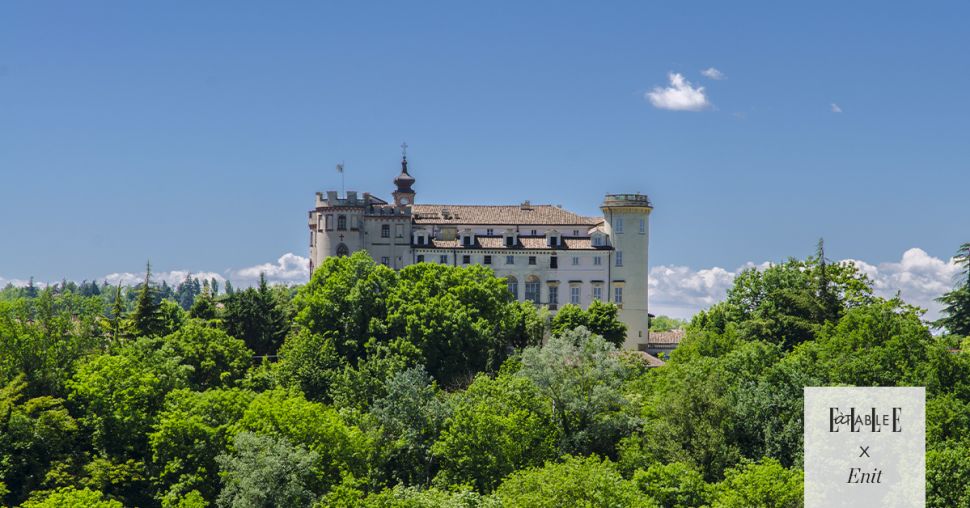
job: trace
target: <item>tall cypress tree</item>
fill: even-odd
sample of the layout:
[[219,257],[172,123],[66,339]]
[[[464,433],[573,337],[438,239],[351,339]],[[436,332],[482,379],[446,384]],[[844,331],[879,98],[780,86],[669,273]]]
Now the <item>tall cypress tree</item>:
[[132,316],[132,321],[135,331],[142,336],[151,336],[163,334],[164,329],[163,317],[160,311],[160,303],[156,297],[156,292],[151,280],[150,261],[146,265],[146,273],[144,283],[140,289],[137,299],[135,309]]
[[824,239],[820,238],[817,245],[816,257],[818,265],[816,281],[817,289],[816,293],[819,303],[819,322],[838,320],[841,309],[841,305],[839,299],[832,286],[828,263],[824,249]]
[[962,244],[953,260],[963,269],[959,272],[962,276],[960,281],[954,289],[936,300],[945,306],[942,310],[943,317],[936,321],[934,325],[945,329],[954,334],[965,336],[970,336],[970,242]]

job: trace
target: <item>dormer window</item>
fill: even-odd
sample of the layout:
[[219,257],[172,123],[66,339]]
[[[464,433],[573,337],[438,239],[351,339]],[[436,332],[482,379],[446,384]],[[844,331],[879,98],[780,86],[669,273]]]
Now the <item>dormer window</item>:
[[548,232],[548,238],[547,243],[550,248],[557,248],[561,246],[561,242],[559,233],[554,230]]
[[463,246],[467,247],[471,247],[472,245],[472,241],[473,237],[469,235],[463,235],[462,240]]
[[513,248],[515,244],[515,240],[514,236],[506,236],[505,239],[505,246],[508,248]]

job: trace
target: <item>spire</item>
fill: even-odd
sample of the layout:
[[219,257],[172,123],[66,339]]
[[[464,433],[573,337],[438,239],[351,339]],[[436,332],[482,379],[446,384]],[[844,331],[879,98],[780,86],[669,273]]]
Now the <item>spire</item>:
[[407,143],[402,143],[401,147],[402,149],[402,160],[401,164],[402,168],[401,173],[393,180],[396,187],[396,192],[401,193],[408,193],[413,194],[414,192],[411,188],[415,181],[415,179],[408,173],[406,153],[408,147]]
[[402,174],[408,175],[407,162],[407,150],[408,146],[406,142],[401,144],[402,152]]

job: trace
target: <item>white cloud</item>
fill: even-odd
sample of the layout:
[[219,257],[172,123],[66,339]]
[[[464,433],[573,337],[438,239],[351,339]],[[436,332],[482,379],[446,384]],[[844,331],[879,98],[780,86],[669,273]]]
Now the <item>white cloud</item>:
[[[940,306],[933,300],[953,288],[960,269],[952,259],[946,260],[934,257],[919,248],[911,248],[903,253],[899,261],[874,264],[859,260],[850,260],[873,281],[875,295],[891,299],[898,291],[906,302],[927,309],[926,320],[938,319]],[[694,270],[687,266],[665,265],[653,267],[649,272],[650,309],[653,314],[688,318],[697,312],[723,300],[737,273],[747,268],[765,269],[771,264],[767,262],[757,264],[749,262],[733,270],[716,267]],[[228,278],[237,288],[255,285],[262,271],[270,283],[300,284],[309,280],[309,260],[305,257],[287,252],[275,261],[222,272],[176,270],[152,273],[156,282],[165,281],[174,287],[190,273],[194,277],[218,280],[222,285]],[[144,279],[144,273],[121,272],[109,274],[96,280],[135,285]],[[0,276],[0,288],[9,283],[19,286],[27,285],[28,279],[7,279]],[[35,281],[35,286],[44,287],[48,282]]]
[[725,75],[719,70],[711,66],[710,68],[702,70],[701,73],[704,76],[714,80],[721,80],[726,79],[726,75]]
[[[939,318],[940,305],[933,300],[954,287],[960,269],[952,259],[945,260],[931,256],[920,248],[912,248],[904,252],[899,262],[888,262],[875,265],[859,260],[850,260],[871,279],[877,296],[892,299],[898,292],[907,303],[928,309],[924,319],[933,320]],[[682,266],[658,266],[651,269],[649,279],[651,313],[658,315],[663,314],[681,318],[688,318],[698,311],[723,300],[737,273],[746,268],[755,267],[764,270],[770,263],[759,264],[748,263],[732,271],[717,267],[695,270]]]
[[[152,272],[152,280],[157,283],[166,282],[168,285],[175,286],[184,281],[187,276],[201,280],[214,278],[221,283],[226,280],[224,276],[214,272],[181,270],[174,270],[162,272]],[[126,285],[134,285],[142,282],[146,276],[144,272],[133,273],[131,272],[117,272],[106,275],[97,281],[106,281],[114,285],[120,283]]]
[[890,262],[874,265],[858,260],[852,260],[860,270],[867,274],[873,283],[875,295],[891,299],[898,291],[905,302],[927,309],[926,319],[934,320],[939,317],[940,305],[933,300],[954,288],[960,268],[952,259],[946,261],[932,256],[918,248],[912,248],[904,252],[900,262]]
[[830,107],[832,112],[835,113],[842,113],[842,109],[839,105],[835,103],[831,103]]
[[[28,286],[30,282],[29,279],[7,279],[3,277],[0,277],[0,288],[7,286],[8,283],[16,287],[24,287]],[[34,280],[34,285],[37,287],[46,287],[48,283]]]
[[649,287],[650,309],[653,314],[685,318],[724,299],[726,292],[731,285],[735,276],[735,272],[730,272],[720,267],[716,267],[694,271],[685,266],[660,265],[651,269],[649,276]]
[[651,91],[646,93],[646,97],[656,108],[678,111],[699,111],[707,108],[711,105],[704,93],[704,87],[700,86],[696,88],[679,73],[671,73],[668,75],[670,82],[670,87],[656,87]]
[[252,282],[258,280],[260,273],[264,273],[269,282],[292,283],[302,283],[309,280],[309,259],[292,253],[286,253],[274,263],[265,263],[232,271],[232,280],[240,280],[240,282]]

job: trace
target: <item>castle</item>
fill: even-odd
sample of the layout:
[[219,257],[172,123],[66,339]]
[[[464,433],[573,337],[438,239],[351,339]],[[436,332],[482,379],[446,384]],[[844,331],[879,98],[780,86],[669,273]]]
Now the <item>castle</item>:
[[645,350],[648,337],[648,260],[650,200],[643,194],[607,194],[601,205],[602,217],[581,216],[554,205],[533,205],[528,200],[518,205],[461,205],[419,204],[415,202],[414,177],[409,174],[406,153],[402,158],[400,174],[394,179],[393,204],[367,192],[361,195],[349,190],[342,196],[335,191],[317,193],[315,207],[309,213],[311,272],[329,256],[343,256],[364,249],[375,261],[395,269],[422,262],[456,265],[480,264],[490,267],[498,277],[505,277],[510,292],[519,300],[547,306],[553,312],[562,305],[570,303],[586,307],[594,300],[610,301],[620,306],[619,317],[628,326],[625,348]]

